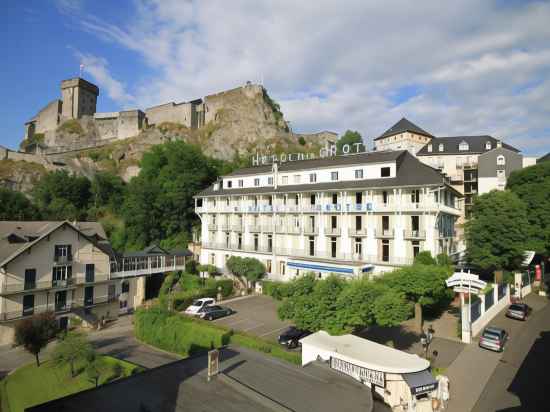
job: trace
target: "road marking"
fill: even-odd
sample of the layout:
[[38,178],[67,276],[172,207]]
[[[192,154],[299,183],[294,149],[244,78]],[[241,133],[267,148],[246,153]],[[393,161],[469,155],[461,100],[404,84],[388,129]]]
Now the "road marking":
[[283,327],[276,329],[270,331],[263,334],[259,335],[259,337],[263,337],[267,335],[269,335],[275,332],[278,332],[279,331],[287,328],[287,326],[283,326]]
[[248,319],[241,319],[243,320],[237,320],[239,321],[230,322],[223,325],[228,326],[236,325],[236,324],[248,321]]
[[264,323],[260,323],[255,326],[243,329],[244,332],[246,332],[250,330],[255,329],[264,325],[266,324]]

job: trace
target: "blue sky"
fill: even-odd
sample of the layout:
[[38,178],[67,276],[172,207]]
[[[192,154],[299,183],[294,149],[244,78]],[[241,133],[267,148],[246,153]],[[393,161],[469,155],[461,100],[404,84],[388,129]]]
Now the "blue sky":
[[465,0],[449,3],[437,0],[377,2],[349,0],[345,2],[323,1],[308,2],[232,0],[230,8],[225,1],[133,0],[110,2],[97,0],[3,1],[0,17],[3,62],[0,83],[3,98],[0,102],[0,144],[16,149],[23,134],[23,123],[49,102],[58,97],[60,80],[78,75],[80,62],[85,65],[84,77],[100,86],[98,111],[112,111],[134,107],[144,108],[165,102],[189,100],[251,81],[262,81],[297,131],[312,132],[325,129],[342,132],[348,129],[359,130],[368,142],[404,116],[434,135],[490,134],[503,139],[529,155],[540,155],[550,150],[550,1],[491,1]]

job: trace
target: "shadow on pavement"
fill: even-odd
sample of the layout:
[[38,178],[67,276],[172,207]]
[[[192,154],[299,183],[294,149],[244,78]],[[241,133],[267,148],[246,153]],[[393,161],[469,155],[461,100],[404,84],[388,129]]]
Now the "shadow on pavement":
[[550,331],[540,332],[540,335],[534,343],[517,372],[513,380],[507,390],[517,396],[520,400],[522,406],[503,409],[498,410],[497,412],[511,412],[540,411],[550,409],[548,405],[548,391],[550,388],[548,381],[548,367],[550,364]]
[[381,344],[388,345],[400,350],[406,350],[411,348],[416,343],[420,341],[420,336],[417,334],[408,330],[400,325],[393,327],[385,327],[373,326],[358,332],[356,335],[373,341]]

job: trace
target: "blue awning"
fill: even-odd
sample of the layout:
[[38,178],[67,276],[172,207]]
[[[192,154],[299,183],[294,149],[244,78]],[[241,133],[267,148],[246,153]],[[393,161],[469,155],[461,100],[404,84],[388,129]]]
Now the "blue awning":
[[293,262],[288,262],[287,267],[295,269],[309,270],[313,271],[324,272],[329,272],[347,274],[353,274],[353,269],[349,268],[333,266],[322,265],[309,263]]

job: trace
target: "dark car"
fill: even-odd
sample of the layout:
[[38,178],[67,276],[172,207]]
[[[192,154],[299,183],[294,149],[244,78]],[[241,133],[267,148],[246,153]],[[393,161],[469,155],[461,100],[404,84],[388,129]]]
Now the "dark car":
[[290,349],[296,348],[296,347],[300,346],[300,339],[307,336],[311,334],[311,332],[303,330],[298,329],[292,326],[288,328],[279,335],[278,340],[279,344],[283,345]]
[[526,319],[529,314],[531,310],[531,308],[526,304],[521,303],[517,303],[515,304],[511,304],[508,308],[506,314],[506,316],[512,318],[522,320],[526,320]]
[[214,305],[206,306],[199,310],[198,315],[201,318],[207,320],[211,320],[219,318],[233,314],[235,312],[231,308]]
[[508,338],[508,335],[506,331],[502,329],[494,327],[488,327],[484,329],[484,330],[480,338],[479,343],[480,347],[494,351],[502,352],[505,344]]

